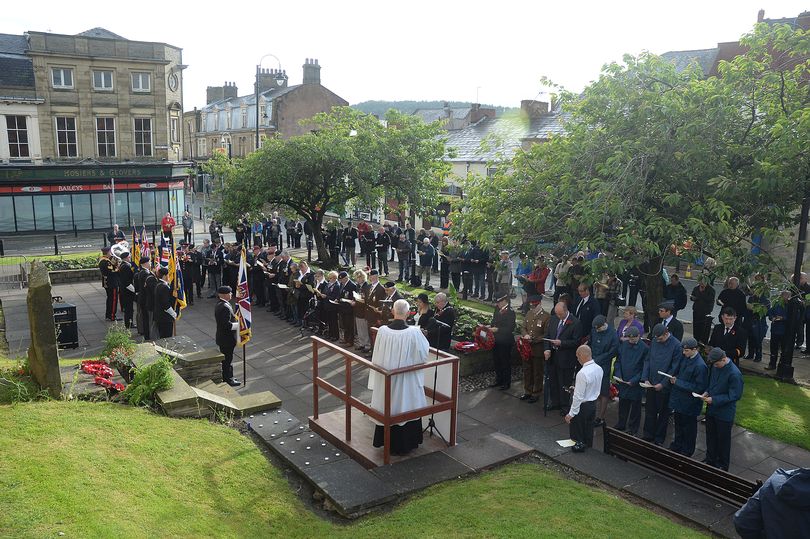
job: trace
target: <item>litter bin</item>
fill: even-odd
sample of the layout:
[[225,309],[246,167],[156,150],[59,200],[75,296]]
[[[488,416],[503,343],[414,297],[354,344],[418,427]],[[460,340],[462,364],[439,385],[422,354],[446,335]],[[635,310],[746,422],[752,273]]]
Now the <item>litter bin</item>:
[[79,346],[78,337],[78,330],[76,306],[68,303],[53,303],[54,321],[57,334],[57,344],[59,348],[76,348]]

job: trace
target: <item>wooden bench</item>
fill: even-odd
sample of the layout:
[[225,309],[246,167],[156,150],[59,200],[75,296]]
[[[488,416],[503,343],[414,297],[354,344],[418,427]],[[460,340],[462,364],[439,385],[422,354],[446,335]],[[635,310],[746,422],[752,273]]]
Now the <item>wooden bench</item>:
[[710,496],[738,507],[743,505],[749,497],[755,493],[761,485],[761,481],[754,482],[677,453],[610,427],[604,425],[604,453],[638,464]]

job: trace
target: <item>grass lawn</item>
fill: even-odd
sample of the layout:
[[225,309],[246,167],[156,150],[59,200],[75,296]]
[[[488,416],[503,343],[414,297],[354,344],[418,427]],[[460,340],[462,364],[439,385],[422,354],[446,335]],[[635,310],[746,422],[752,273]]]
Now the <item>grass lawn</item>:
[[810,389],[760,376],[745,375],[743,396],[737,405],[736,423],[742,427],[777,440],[810,450]]
[[282,473],[269,464],[250,439],[226,427],[198,420],[169,419],[137,409],[101,403],[51,401],[0,407],[0,518],[0,531],[15,538],[55,536],[61,531],[68,537],[240,537],[327,538],[496,537],[603,537],[612,530],[619,536],[632,529],[632,537],[701,537],[700,533],[603,491],[566,479],[536,464],[516,464],[472,478],[438,485],[387,513],[373,515],[352,523],[336,524],[316,516],[294,495]]
[[[462,300],[460,295],[457,303],[464,306],[489,315],[493,314],[494,308],[494,304],[490,305],[482,302],[470,300]],[[438,292],[434,291],[430,292],[420,287],[415,287],[403,282],[401,283],[396,283],[397,288],[414,294],[417,294],[422,292],[427,293],[431,300]]]

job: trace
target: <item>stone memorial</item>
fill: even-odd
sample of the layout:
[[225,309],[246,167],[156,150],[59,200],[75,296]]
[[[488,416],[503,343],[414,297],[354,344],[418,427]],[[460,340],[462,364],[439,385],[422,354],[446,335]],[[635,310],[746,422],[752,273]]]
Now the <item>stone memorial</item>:
[[38,260],[33,260],[28,283],[27,303],[31,342],[28,352],[28,361],[30,370],[34,379],[43,389],[47,389],[51,397],[59,398],[61,394],[62,384],[58,358],[57,339],[53,313],[51,284],[48,271],[44,264]]

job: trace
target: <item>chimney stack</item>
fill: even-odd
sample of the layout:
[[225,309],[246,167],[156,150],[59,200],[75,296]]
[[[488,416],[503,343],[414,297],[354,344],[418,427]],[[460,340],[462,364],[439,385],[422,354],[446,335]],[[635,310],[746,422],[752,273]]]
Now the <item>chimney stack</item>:
[[235,82],[226,82],[224,88],[224,99],[230,99],[238,97],[238,90]]
[[303,85],[312,84],[320,84],[320,67],[317,59],[313,59],[307,58],[303,67]]
[[206,103],[207,105],[220,100],[224,99],[224,86],[212,87],[208,86],[206,90]]
[[[286,71],[280,69],[266,68],[261,68],[258,77],[259,85],[258,89],[259,93],[278,88],[286,88],[288,83]],[[254,92],[255,90],[255,82],[254,84]]]
[[760,9],[758,13],[757,20],[758,24],[759,23],[763,22],[765,14],[765,10],[764,9]]
[[549,110],[549,103],[535,100],[521,100],[521,110],[531,119],[541,118],[544,115],[548,114]]

